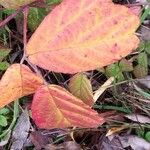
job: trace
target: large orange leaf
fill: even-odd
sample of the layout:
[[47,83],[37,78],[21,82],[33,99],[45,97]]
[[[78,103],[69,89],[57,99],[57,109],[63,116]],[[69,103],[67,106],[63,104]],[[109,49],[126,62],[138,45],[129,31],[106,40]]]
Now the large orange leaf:
[[21,97],[27,95],[34,93],[37,88],[43,84],[43,80],[40,78],[30,70],[27,66],[18,64],[12,64],[7,70],[0,81],[0,108]]
[[49,129],[54,128],[60,128],[76,126],[79,127],[96,127],[104,122],[104,119],[98,116],[98,113],[91,109],[88,105],[84,104],[81,100],[78,99],[68,92],[63,88],[55,85],[51,85],[47,86],[43,86],[38,89],[35,94],[33,99],[32,106],[32,115],[33,119],[37,125],[41,128]]
[[71,78],[68,86],[70,91],[72,94],[80,99],[86,104],[90,106],[93,106],[94,102],[93,95],[92,86],[90,81],[85,74],[81,73],[79,73],[75,75]]
[[51,71],[67,73],[74,73],[84,71],[91,70],[105,66],[114,62],[129,54],[133,50],[137,48],[139,41],[137,37],[134,33],[139,25],[139,18],[134,14],[129,9],[124,6],[114,4],[108,0],[64,0],[61,4],[54,9],[44,20],[36,31],[31,38],[27,46],[27,53],[31,62],[43,68]]

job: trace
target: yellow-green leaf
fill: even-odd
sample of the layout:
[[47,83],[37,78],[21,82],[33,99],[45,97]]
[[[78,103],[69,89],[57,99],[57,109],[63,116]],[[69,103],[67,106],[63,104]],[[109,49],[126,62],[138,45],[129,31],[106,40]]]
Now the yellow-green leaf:
[[82,100],[82,101],[90,106],[92,106],[94,103],[93,97],[93,93],[91,83],[90,81],[85,74],[81,73],[74,75],[70,80],[69,85],[69,89],[72,94]]

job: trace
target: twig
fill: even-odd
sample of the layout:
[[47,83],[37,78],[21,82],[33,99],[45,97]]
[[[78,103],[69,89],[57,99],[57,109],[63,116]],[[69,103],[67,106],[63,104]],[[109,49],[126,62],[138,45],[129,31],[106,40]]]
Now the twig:
[[26,5],[24,6],[19,9],[14,13],[8,16],[7,18],[0,22],[0,27],[3,27],[4,26],[11,20],[15,17],[16,17],[17,14],[22,11],[28,6]]
[[26,51],[27,41],[27,22],[29,10],[29,8],[27,5],[23,10],[24,19],[23,28],[23,42],[24,46],[23,50],[24,50],[23,56],[20,62],[20,64],[24,64],[22,63],[26,60],[30,66],[35,72],[39,77],[43,79],[44,84],[47,84],[43,77],[42,76],[41,72],[39,71],[36,65],[34,65],[28,60]]
[[29,7],[27,6],[26,6],[23,11],[24,18],[23,29],[23,37],[24,51],[23,56],[20,63],[21,65],[24,61],[25,59],[26,61],[26,52],[27,38],[27,20],[29,11]]

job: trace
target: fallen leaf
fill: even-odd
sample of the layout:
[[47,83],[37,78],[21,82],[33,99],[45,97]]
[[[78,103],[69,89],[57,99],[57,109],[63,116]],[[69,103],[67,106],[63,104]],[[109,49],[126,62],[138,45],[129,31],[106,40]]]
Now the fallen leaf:
[[38,89],[35,94],[33,100],[31,109],[32,111],[32,115],[33,119],[38,127],[46,129],[58,128],[73,127],[71,126],[83,127],[88,128],[97,127],[100,125],[104,122],[104,118],[99,117],[98,113],[93,110],[79,99],[75,97],[70,93],[63,88],[55,85],[50,85],[48,86],[43,86],[39,88]]
[[82,149],[80,145],[73,141],[69,141],[64,143],[63,142],[64,150],[82,150]]
[[0,81],[0,108],[1,108],[13,101],[16,100],[21,97],[34,93],[37,88],[43,84],[43,80],[31,71],[27,66],[19,64],[13,64],[8,68]]
[[110,140],[109,138],[105,137],[103,137],[99,143],[99,145],[98,143],[96,147],[97,149],[98,150],[123,150],[123,147],[121,143],[119,138],[116,136],[115,136]]
[[147,41],[149,41],[150,39],[150,29],[148,28],[149,27],[141,26],[139,31],[140,31],[141,36],[142,40]]
[[137,79],[136,82],[141,88],[145,88],[150,89],[150,75],[147,75],[149,76],[145,76],[144,78]]
[[128,114],[130,115],[126,115],[124,116],[131,120],[135,122],[144,123],[149,123],[150,125],[150,117],[144,116],[145,115],[135,114]]
[[46,145],[44,149],[47,150],[64,150],[62,145],[61,144],[59,145],[50,144]]
[[73,141],[69,141],[67,142],[62,143],[64,144],[60,144],[56,146],[51,144],[48,144],[45,148],[45,150],[82,150],[81,146],[75,142]]
[[119,127],[114,127],[110,128],[106,135],[106,136],[110,136],[119,132],[129,127],[127,125],[123,125]]
[[119,136],[120,141],[124,148],[129,147],[127,146],[131,146],[133,150],[150,150],[150,143],[143,139],[139,137],[133,135],[129,135],[127,136]]
[[114,62],[129,54],[130,52],[138,47],[139,40],[134,33],[139,25],[139,18],[128,9],[127,7],[119,5],[114,4],[109,0],[106,1],[102,0],[77,0],[79,1],[71,0],[64,0],[61,4],[55,7],[50,14],[46,17],[30,39],[27,45],[27,52],[29,59],[32,63],[37,65],[43,68],[51,71],[67,73],[73,73],[91,70],[93,70],[97,68],[101,68]]
[[16,0],[0,0],[0,5],[1,5],[6,8],[11,9],[16,9],[24,5],[26,5],[35,1],[37,0],[18,0],[20,1]]
[[53,142],[51,137],[47,136],[50,134],[45,135],[47,134],[42,134],[42,132],[40,131],[33,131],[35,132],[31,132],[30,137],[31,140],[36,150],[40,150],[46,146],[48,144]]
[[23,146],[27,139],[29,132],[30,127],[30,123],[29,116],[27,110],[25,110],[20,116],[16,125],[13,131],[12,135],[11,139],[12,137],[12,144],[10,149],[13,150],[22,150]]
[[69,86],[68,84],[69,89],[72,94],[80,99],[86,104],[90,106],[92,106],[94,104],[93,95],[92,86],[90,81],[85,74],[81,73],[75,75],[70,79]]

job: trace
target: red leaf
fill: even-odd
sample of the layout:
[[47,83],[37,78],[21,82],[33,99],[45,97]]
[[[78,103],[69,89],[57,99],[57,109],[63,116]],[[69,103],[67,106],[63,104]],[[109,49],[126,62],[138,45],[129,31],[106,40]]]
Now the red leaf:
[[40,87],[36,92],[33,99],[32,106],[32,115],[33,119],[37,125],[41,128],[49,129],[54,128],[62,128],[74,126],[81,127],[96,127],[104,122],[104,119],[99,117],[98,114],[87,105],[85,104],[80,100],[75,97],[63,88],[55,85],[49,85],[48,87],[46,86]]

